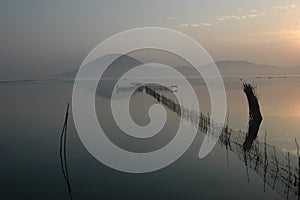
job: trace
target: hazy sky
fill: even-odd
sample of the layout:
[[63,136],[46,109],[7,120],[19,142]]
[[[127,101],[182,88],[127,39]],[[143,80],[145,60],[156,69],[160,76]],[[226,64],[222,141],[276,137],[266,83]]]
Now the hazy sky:
[[84,58],[94,46],[111,35],[127,29],[148,26],[156,26],[169,28],[184,32],[201,43],[208,51],[215,60],[231,59],[246,60],[259,63],[277,65],[285,67],[300,66],[300,1],[292,0],[281,1],[275,0],[253,0],[249,1],[233,0],[181,0],[153,0],[149,1],[141,0],[73,1],[53,0],[49,1],[37,0],[7,0],[0,2],[0,24],[1,28],[0,35],[1,46],[0,51],[0,79],[4,77],[15,78],[21,78],[44,77],[64,71],[78,68]]

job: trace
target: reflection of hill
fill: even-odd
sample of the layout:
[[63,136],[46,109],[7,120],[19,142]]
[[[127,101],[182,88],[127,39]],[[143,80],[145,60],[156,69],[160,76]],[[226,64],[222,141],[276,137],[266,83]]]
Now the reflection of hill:
[[[115,86],[119,78],[125,73],[131,69],[137,66],[143,64],[135,59],[126,55],[122,55],[115,60],[113,59],[118,55],[107,55],[103,57],[95,60],[82,67],[86,70],[81,73],[79,82],[77,83],[85,89],[90,90],[91,88],[92,81],[96,81],[94,76],[98,69],[102,67],[106,67],[107,62],[114,60],[105,70],[102,75],[102,77],[98,84],[98,88],[97,89],[96,94],[106,98],[111,98],[112,93]],[[63,73],[64,76],[67,75],[71,76],[76,75],[77,71],[67,73]],[[73,77],[61,77],[64,78],[75,78]]]

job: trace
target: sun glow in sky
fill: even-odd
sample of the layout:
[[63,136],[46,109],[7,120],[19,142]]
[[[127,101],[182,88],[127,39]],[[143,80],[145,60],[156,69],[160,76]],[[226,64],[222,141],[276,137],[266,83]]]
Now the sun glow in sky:
[[[216,60],[225,59],[243,59],[261,63],[276,65],[285,67],[294,66],[300,66],[299,54],[300,50],[300,10],[295,1],[262,1],[260,6],[258,2],[253,1],[254,4],[234,9],[233,8],[215,15],[207,17],[203,20],[195,19],[179,24],[179,30],[182,30],[193,36],[203,43],[205,47],[209,48],[213,56]],[[239,4],[238,6],[243,6]]]
[[149,1],[143,0],[135,0],[119,1],[115,0],[105,1],[39,1],[35,0],[21,1],[2,1],[0,7],[0,23],[1,27],[0,40],[1,44],[0,55],[0,75],[6,74],[21,77],[37,76],[41,77],[61,71],[71,70],[79,66],[82,60],[90,50],[100,42],[112,35],[128,29],[140,27],[153,26],[169,28],[177,30],[187,34],[202,44],[215,60],[245,60],[258,63],[275,65],[285,67],[300,66],[300,2],[296,0],[255,0],[251,1],[229,0],[225,1],[213,0],[166,0],[162,1],[158,0]]

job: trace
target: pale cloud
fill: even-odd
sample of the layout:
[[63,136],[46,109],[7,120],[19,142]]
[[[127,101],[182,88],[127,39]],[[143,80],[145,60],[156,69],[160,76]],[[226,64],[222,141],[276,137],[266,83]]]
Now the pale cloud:
[[213,24],[209,23],[201,23],[202,26],[211,26]]
[[290,4],[292,5],[278,6],[273,6],[273,9],[280,10],[289,10],[297,8],[296,7],[296,5],[294,4]]
[[283,11],[288,12],[286,13],[290,14],[294,13],[296,6],[295,4],[290,4],[292,5],[280,6],[275,6],[274,5],[273,10],[276,10],[279,11],[277,10],[281,11],[279,10]]
[[239,15],[225,15],[218,17],[213,20],[217,21],[221,22],[219,21],[233,20],[237,20],[251,18],[259,17],[267,15],[266,14],[266,12],[259,12],[259,11],[255,9],[247,11],[245,11],[242,9],[238,9]]
[[289,4],[291,5],[279,6],[275,6],[271,7],[274,9],[272,10],[279,11],[283,11],[289,13],[287,14],[291,14],[295,12],[296,5],[294,4]]
[[182,23],[184,24],[180,24],[179,27],[189,27],[190,25],[186,23]]
[[237,20],[241,19],[241,17],[237,15],[232,15],[228,16],[223,16],[215,18],[215,20],[219,21],[223,21],[232,19],[236,19]]
[[256,9],[254,9],[246,11],[241,8],[237,10],[239,14],[235,15],[224,15],[213,18],[207,21],[210,21],[210,23],[206,22],[198,23],[183,23],[178,26],[182,28],[187,27],[191,27],[195,28],[203,26],[207,26],[207,27],[218,24],[219,23],[227,21],[241,20],[248,19],[265,16],[268,13],[260,11]]
[[200,24],[194,24],[196,23],[189,25],[192,27],[200,27]]
[[179,27],[183,28],[187,27],[191,27],[196,28],[203,26],[210,26],[213,24],[204,22],[202,23],[190,23],[192,24],[184,23],[179,25]]
[[242,17],[247,18],[248,17],[249,18],[253,18],[259,16],[256,14],[251,14],[249,15],[244,16]]
[[249,18],[253,18],[263,16],[267,15],[266,14],[265,12],[260,12],[258,13],[246,15],[242,17],[244,19]]

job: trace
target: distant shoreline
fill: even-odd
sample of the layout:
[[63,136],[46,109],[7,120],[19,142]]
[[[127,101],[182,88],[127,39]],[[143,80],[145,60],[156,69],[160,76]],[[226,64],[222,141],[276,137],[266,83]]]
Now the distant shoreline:
[[[47,79],[18,79],[4,80],[0,80],[0,84],[3,83],[10,83],[29,82],[27,83],[34,82],[40,82],[59,81],[73,81],[76,79],[74,78],[49,78]],[[226,76],[222,76],[222,78],[249,78],[266,79],[281,78],[300,77],[300,75],[287,75],[283,74],[285,75],[238,75]],[[145,79],[145,80],[150,77],[138,77],[136,78],[127,78],[127,80],[134,80]],[[196,76],[190,76],[186,78],[191,80],[196,79],[203,79],[202,77]],[[169,79],[180,79],[180,77],[158,77],[157,79],[162,79],[160,78]],[[106,77],[108,78],[102,78],[102,80],[118,80],[118,78],[110,77]],[[205,77],[208,78],[216,78],[216,76],[211,76],[209,77]],[[97,80],[95,79],[90,79],[86,78],[88,79],[81,79],[84,80]],[[155,77],[153,78],[151,76],[151,79],[156,79]]]

